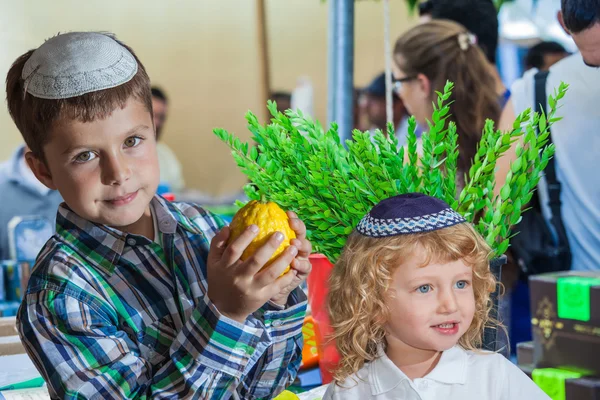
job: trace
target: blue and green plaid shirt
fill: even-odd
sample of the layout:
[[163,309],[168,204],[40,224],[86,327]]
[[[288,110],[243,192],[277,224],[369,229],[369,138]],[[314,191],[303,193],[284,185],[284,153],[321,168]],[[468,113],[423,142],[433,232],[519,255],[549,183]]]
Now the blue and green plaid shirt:
[[147,398],[242,399],[270,398],[293,381],[301,360],[302,337],[301,330],[306,308],[306,297],[299,288],[292,292],[285,311],[267,304],[241,324],[222,316],[207,297],[206,263],[210,240],[223,225],[221,220],[199,207],[182,203],[170,203],[157,196],[152,202],[159,229],[162,246],[139,235],[128,234],[82,219],[63,204],[57,215],[57,231],[38,256],[18,318],[20,335],[30,356],[47,383],[52,397],[75,399],[143,399]]

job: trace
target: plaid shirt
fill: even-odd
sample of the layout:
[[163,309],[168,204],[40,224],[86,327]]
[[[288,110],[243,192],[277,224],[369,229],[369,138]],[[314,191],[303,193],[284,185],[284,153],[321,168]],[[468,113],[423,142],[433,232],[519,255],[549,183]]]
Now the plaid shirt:
[[162,246],[139,235],[128,234],[84,220],[64,205],[58,209],[57,231],[38,256],[18,318],[19,331],[28,353],[47,383],[52,397],[75,399],[143,399],[147,398],[242,399],[270,398],[293,381],[301,360],[302,337],[301,330],[306,308],[306,296],[298,289],[291,293],[286,310],[280,310],[268,303],[241,324],[222,316],[207,297],[206,263],[210,240],[223,225],[222,221],[201,208],[183,203],[171,204],[156,196],[152,202],[159,229]]

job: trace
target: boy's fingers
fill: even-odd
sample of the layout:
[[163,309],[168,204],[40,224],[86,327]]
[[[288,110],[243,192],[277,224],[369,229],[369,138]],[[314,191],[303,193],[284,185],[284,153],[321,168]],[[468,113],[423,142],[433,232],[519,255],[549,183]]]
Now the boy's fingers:
[[296,277],[296,273],[292,268],[288,272],[278,278],[275,282],[271,283],[269,290],[270,294],[269,298],[272,298],[278,295],[291,285]]
[[228,226],[224,226],[211,240],[209,253],[215,258],[220,259],[225,250],[227,241],[229,237],[230,232],[230,228]]
[[273,263],[256,274],[254,278],[259,287],[263,287],[271,285],[273,282],[277,281],[294,259],[297,253],[297,249],[293,246],[289,246]]
[[292,261],[291,267],[297,271],[299,275],[307,275],[311,272],[312,268],[312,264],[309,260],[296,258]]
[[274,282],[272,282],[268,287],[264,288],[268,294],[264,297],[268,297],[270,299],[280,294],[284,291],[293,283],[296,276],[296,271],[291,269],[283,275],[282,275]]
[[287,214],[290,221],[290,226],[294,231],[296,235],[299,239],[304,239],[306,236],[306,227],[303,221],[299,219],[297,215],[292,211],[287,211]]
[[249,276],[254,276],[270,259],[281,244],[284,237],[281,232],[274,232],[266,241],[252,256],[245,261],[245,264],[243,273]]
[[304,238],[300,239],[296,238],[298,239],[292,239],[292,241],[290,241],[290,244],[296,246],[298,249],[298,257],[307,258],[309,257],[312,251],[312,245],[310,241]]
[[227,266],[231,266],[232,265],[239,260],[245,250],[252,241],[257,235],[259,230],[258,226],[253,224],[246,228],[242,234],[227,246],[223,254],[223,259]]

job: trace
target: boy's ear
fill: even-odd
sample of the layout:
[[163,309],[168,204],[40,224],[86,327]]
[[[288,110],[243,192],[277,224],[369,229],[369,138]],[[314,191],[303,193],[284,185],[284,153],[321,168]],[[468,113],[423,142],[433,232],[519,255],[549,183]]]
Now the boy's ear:
[[25,156],[28,165],[38,180],[50,189],[55,190],[57,189],[53,182],[52,176],[49,169],[44,161],[35,156],[31,151],[26,151]]

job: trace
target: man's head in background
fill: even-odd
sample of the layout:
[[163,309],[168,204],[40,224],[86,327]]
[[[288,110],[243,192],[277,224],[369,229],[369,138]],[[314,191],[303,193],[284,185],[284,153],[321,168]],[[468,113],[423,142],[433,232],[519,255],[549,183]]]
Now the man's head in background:
[[[387,121],[386,110],[386,97],[385,74],[383,72],[372,80],[372,81],[361,93],[363,97],[360,104],[367,116],[371,126],[380,129],[385,129]],[[403,103],[396,93],[393,93],[393,108],[395,129],[398,123],[406,114],[406,110]]]
[[524,63],[526,71],[533,68],[543,71],[548,70],[551,66],[569,55],[566,49],[559,43],[552,41],[543,41],[531,47],[528,51],[525,57]]
[[498,44],[498,21],[497,10],[492,0],[428,0],[431,4],[430,14],[432,19],[447,19],[459,23],[476,36],[478,45],[483,51],[486,57],[491,64],[495,64],[496,60],[496,52]]
[[270,96],[270,100],[275,101],[277,105],[277,110],[282,113],[287,110],[291,108],[291,93],[287,92],[279,91],[275,92],[273,92]]
[[596,67],[600,67],[600,0],[561,0],[561,11],[558,15],[559,21],[567,33],[571,35],[580,52],[585,63],[590,66]]
[[156,131],[157,139],[159,141],[162,131],[162,129],[167,118],[168,108],[168,98],[162,90],[157,87],[151,87],[152,99],[153,119]]

